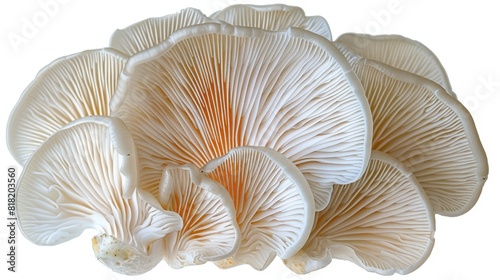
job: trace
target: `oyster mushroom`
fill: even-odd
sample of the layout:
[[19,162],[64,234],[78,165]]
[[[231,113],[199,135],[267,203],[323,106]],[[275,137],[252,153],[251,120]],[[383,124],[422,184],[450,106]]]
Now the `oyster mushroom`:
[[264,146],[274,149],[288,157],[298,167],[308,180],[315,197],[316,206],[319,210],[327,204],[333,183],[350,183],[361,176],[367,164],[371,146],[371,117],[366,99],[358,79],[352,72],[346,60],[330,41],[313,33],[293,28],[280,32],[271,32],[254,28],[236,27],[225,24],[208,23],[184,28],[173,33],[166,41],[135,56],[130,59],[120,79],[120,85],[111,103],[112,115],[123,119],[132,133],[138,150],[138,157],[144,189],[155,194],[163,170],[167,161],[179,164],[192,163],[199,167],[239,146]]
[[336,185],[329,205],[323,210],[316,214],[313,229],[307,242],[298,254],[289,259],[285,260],[285,264],[292,270],[300,274],[308,273],[326,266],[330,263],[332,258],[349,260],[367,270],[385,275],[397,273],[406,274],[411,272],[424,263],[433,248],[435,226],[434,213],[425,193],[414,176],[401,162],[384,153],[374,151],[366,172],[360,180],[348,185]]
[[426,46],[419,42],[400,35],[374,35],[364,34],[346,33],[337,38],[336,43],[343,44],[356,54],[365,58],[381,62],[402,70],[407,71],[431,80],[435,82],[445,89],[448,93],[456,98],[456,94],[453,91],[446,72],[436,55]]
[[401,161],[415,176],[427,194],[436,213],[447,216],[458,216],[470,210],[478,199],[488,175],[488,162],[471,115],[459,101],[451,96],[439,85],[423,77],[374,61],[358,57],[352,60],[354,72],[359,76],[370,104],[374,122],[373,150],[387,153]]
[[304,12],[300,7],[291,6],[280,4],[273,4],[269,5],[231,5],[222,10],[216,12],[209,17],[226,22],[233,25],[260,28],[267,30],[277,31],[284,30],[290,27],[294,27],[313,32],[330,40],[332,39],[330,29],[328,24],[324,18],[319,16],[315,16],[307,17]]
[[132,55],[156,45],[167,39],[172,33],[178,29],[188,26],[215,21],[205,16],[205,15],[197,9],[191,8],[186,8],[177,13],[168,15],[163,17],[153,18],[146,19],[131,25],[123,29],[119,29],[114,32],[110,41],[110,47],[117,49],[129,55]]
[[311,230],[315,208],[312,193],[305,178],[293,163],[281,154],[271,149],[263,147],[239,147],[230,150],[228,154],[213,160],[203,167],[202,171],[226,188],[232,198],[236,212],[236,218],[241,234],[241,242],[235,254],[228,259],[216,262],[219,267],[226,268],[241,264],[248,264],[258,270],[263,270],[272,262],[277,254],[280,258],[288,258],[294,255],[305,243]]
[[159,187],[158,199],[163,209],[178,213],[183,220],[183,228],[179,231],[172,232],[166,235],[165,240],[166,252],[165,259],[172,268],[179,268],[189,265],[198,265],[210,261],[217,261],[232,256],[239,247],[240,233],[236,218],[236,212],[231,198],[227,190],[221,185],[204,174],[197,168],[191,164],[180,166],[172,164],[165,168]]
[[128,57],[112,49],[100,49],[87,51],[59,58],[41,70],[34,80],[25,90],[12,111],[7,126],[7,144],[11,154],[19,164],[24,165],[33,152],[51,135],[63,126],[72,121],[83,117],[97,115],[106,116],[110,113],[108,104],[114,92],[119,75]]
[[[21,175],[17,191],[17,215],[22,233],[30,241],[39,245],[56,245],[79,236],[85,229],[94,229],[98,233],[92,240],[95,256],[104,264],[114,271],[130,275],[143,273],[153,268],[164,256],[163,238],[167,233],[181,229],[182,221],[178,214],[156,208],[141,199],[138,191],[135,191],[137,182],[135,150],[132,139],[125,126],[119,119],[106,117],[87,117],[72,122],[51,135],[30,158]],[[131,191],[128,199],[122,195]]]

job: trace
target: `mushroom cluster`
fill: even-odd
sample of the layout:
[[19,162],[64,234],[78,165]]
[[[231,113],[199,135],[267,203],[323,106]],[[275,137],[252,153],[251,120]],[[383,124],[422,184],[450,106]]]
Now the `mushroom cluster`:
[[477,201],[488,174],[487,160],[471,116],[453,93],[444,69],[434,54],[419,42],[397,35],[344,34],[333,41],[328,23],[320,16],[308,17],[301,8],[282,5],[234,5],[208,16],[191,7],[164,17],[147,19],[115,32],[107,48],[86,51],[57,59],[42,70],[24,92],[10,115],[7,140],[10,153],[24,167],[17,190],[17,215],[23,235],[35,244],[54,245],[73,239],[87,229],[96,230],[92,245],[96,258],[113,271],[128,275],[145,274],[163,260],[174,269],[211,262],[223,269],[245,264],[262,271],[278,256],[294,272],[304,274],[326,267],[334,258],[350,260],[366,270],[382,274],[409,273],[418,268],[428,257],[434,245],[435,215],[458,216],[470,210]]

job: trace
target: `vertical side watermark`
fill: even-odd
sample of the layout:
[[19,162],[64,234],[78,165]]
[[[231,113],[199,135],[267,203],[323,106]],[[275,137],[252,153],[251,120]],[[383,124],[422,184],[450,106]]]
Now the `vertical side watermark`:
[[6,223],[7,231],[7,252],[6,254],[7,270],[11,272],[17,272],[18,265],[17,242],[17,228],[16,205],[16,195],[17,173],[17,168],[14,166],[9,166],[7,169],[7,215]]

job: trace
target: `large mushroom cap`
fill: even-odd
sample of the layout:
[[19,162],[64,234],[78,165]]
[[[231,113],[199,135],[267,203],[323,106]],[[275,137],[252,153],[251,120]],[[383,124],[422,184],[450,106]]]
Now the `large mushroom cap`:
[[186,8],[177,13],[155,18],[149,18],[131,25],[123,29],[119,29],[114,32],[110,40],[110,47],[117,49],[129,55],[132,55],[156,45],[167,39],[174,31],[184,27],[209,22],[215,21],[205,16],[202,12],[197,9],[191,8]]
[[425,78],[368,59],[358,59],[353,64],[353,69],[360,79],[363,85],[372,110],[374,128],[373,149],[387,153],[401,161],[415,176],[426,192],[436,213],[448,216],[455,216],[463,214],[473,207],[477,200],[488,175],[488,165],[486,156],[472,118],[470,114],[461,103],[451,96],[439,85]]
[[204,174],[197,168],[191,164],[180,166],[171,163],[165,168],[159,187],[158,200],[164,209],[178,213],[183,220],[183,228],[179,231],[169,233],[165,238],[166,252],[165,259],[172,268],[179,268],[189,265],[198,265],[210,261],[217,261],[232,256],[238,248],[240,240],[240,233],[236,218],[236,212],[231,198],[227,190],[221,185]]
[[[136,274],[143,273],[153,268],[163,257],[163,245],[163,237],[169,232],[180,229],[182,222],[177,213],[160,210],[144,202],[136,191],[137,185],[137,174],[135,150],[131,136],[121,120],[107,117],[88,117],[69,123],[49,137],[32,156],[27,163],[20,178],[17,191],[17,215],[22,233],[33,243],[41,245],[55,245],[72,239],[80,235],[85,229],[95,229],[98,234],[92,243],[97,258],[115,271],[126,274]],[[129,193],[129,198],[124,197],[123,193]]]
[[325,209],[317,213],[311,234],[306,244],[297,255],[284,261],[286,265],[295,272],[303,274],[322,268],[329,264],[332,258],[349,260],[369,271],[387,275],[395,273],[405,274],[411,272],[420,266],[428,257],[433,247],[435,226],[434,213],[425,193],[415,178],[403,164],[390,156],[383,153],[374,151],[368,167],[362,178],[356,182],[348,185],[335,185],[330,203]]
[[112,49],[101,49],[86,51],[57,59],[40,71],[32,83],[26,88],[11,114],[8,122],[7,133],[7,143],[12,156],[23,166],[33,152],[51,135],[63,126],[74,120],[84,117],[97,115],[102,116],[108,116],[110,112],[108,104],[115,91],[116,84],[120,73],[128,57]]
[[365,58],[381,62],[402,70],[407,71],[431,80],[437,83],[447,91],[451,96],[457,97],[453,91],[446,72],[436,55],[426,46],[419,42],[400,35],[374,35],[364,34],[346,33],[337,38],[336,42],[344,44],[357,54]]
[[307,239],[312,225],[315,207],[313,197],[306,180],[298,169],[287,158],[275,151],[264,147],[239,147],[233,149],[225,156],[215,159],[202,168],[202,171],[226,188],[232,198],[236,212],[236,217],[241,233],[241,242],[239,248],[231,258],[216,263],[221,267],[226,268],[241,264],[248,264],[259,270],[266,268],[272,261],[276,255],[282,258],[287,258],[292,256],[300,249]]
[[290,6],[281,4],[263,5],[232,5],[214,13],[209,17],[224,21],[233,25],[260,28],[268,30],[277,31],[284,30],[290,27],[294,27],[313,32],[326,38],[331,41],[331,34],[329,26],[327,22],[323,17],[317,16],[308,17],[300,7]]
[[200,167],[213,159],[226,154],[231,148],[248,145],[269,147],[285,155],[298,167],[308,180],[315,196],[316,206],[320,209],[327,204],[333,183],[348,183],[360,178],[368,161],[371,145],[371,115],[361,85],[343,56],[331,42],[320,36],[301,30],[292,28],[281,32],[271,32],[259,29],[210,23],[184,28],[175,32],[164,42],[132,57],[121,77],[119,89],[112,101],[112,115],[123,119],[132,132],[137,146],[143,185],[146,190],[154,193],[166,161],[171,161],[177,164],[192,163]]

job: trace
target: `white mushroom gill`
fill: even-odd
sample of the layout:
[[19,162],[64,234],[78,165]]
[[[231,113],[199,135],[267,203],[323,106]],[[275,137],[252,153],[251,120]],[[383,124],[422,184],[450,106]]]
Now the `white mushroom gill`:
[[59,58],[41,70],[34,80],[25,90],[11,113],[7,127],[7,143],[12,156],[23,166],[31,155],[46,139],[60,128],[70,122],[86,116],[108,116],[110,112],[109,107],[109,101],[114,93],[118,78],[127,60],[127,56],[112,49],[101,49],[87,51]]
[[463,214],[472,208],[478,199],[488,175],[488,162],[474,123],[470,114],[461,103],[451,96],[439,85],[427,79],[372,60],[358,59],[353,64],[353,69],[363,83],[372,111],[374,128],[373,143],[373,150],[385,152],[401,161],[415,176],[426,192],[436,213],[448,216],[455,216]]
[[161,180],[158,200],[164,209],[178,213],[183,220],[183,229],[170,233],[165,238],[166,253],[165,259],[172,268],[179,268],[189,265],[198,265],[210,261],[217,261],[232,256],[239,247],[240,241],[240,233],[236,218],[236,212],[231,198],[228,191],[221,185],[204,174],[192,164],[180,166],[169,164],[165,169]]
[[375,36],[345,33],[332,43],[329,25],[321,16],[306,16],[302,8],[276,4],[230,6],[207,17],[197,9],[187,8],[175,14],[143,20],[113,33],[109,48],[85,51],[57,59],[42,70],[24,92],[10,115],[7,132],[7,145],[12,155],[23,167],[16,194],[16,210],[21,231],[27,239],[38,245],[55,245],[77,237],[86,229],[95,230],[92,246],[96,258],[113,271],[129,275],[144,274],[164,259],[170,267],[176,268],[213,262],[222,269],[245,264],[262,271],[278,256],[296,273],[306,273],[326,267],[333,259],[350,260],[365,269],[379,274],[410,273],[426,261],[434,241],[434,213],[450,216],[463,214],[473,207],[488,176],[488,162],[471,116],[453,95],[446,73],[436,56],[421,43],[398,35]]
[[209,17],[217,19],[233,25],[260,28],[267,30],[278,31],[285,30],[290,27],[294,27],[313,32],[324,37],[329,40],[332,40],[330,29],[328,23],[323,17],[317,16],[306,16],[304,11],[299,7],[277,4],[269,5],[231,5],[222,10],[216,12]]
[[[152,269],[162,258],[164,253],[163,249],[163,237],[169,232],[180,229],[182,221],[176,213],[158,209],[146,203],[136,190],[137,176],[135,148],[127,129],[120,119],[106,117],[86,117],[70,123],[59,130],[47,139],[33,155],[27,163],[20,178],[17,194],[18,199],[17,214],[22,232],[30,241],[40,245],[55,245],[77,237],[86,229],[95,229],[98,233],[93,242],[93,247],[99,260],[115,271],[126,274],[139,274]],[[129,193],[129,198],[125,198],[123,193]]]
[[121,76],[119,88],[111,103],[112,115],[123,119],[133,134],[138,151],[139,166],[142,174],[143,188],[149,192],[155,192],[167,160],[179,164],[192,163],[200,167],[212,159],[222,156],[232,148],[245,145],[270,147],[283,154],[297,166],[308,180],[314,194],[317,208],[321,209],[327,204],[333,183],[350,183],[361,176],[367,164],[371,146],[371,115],[362,88],[342,54],[325,38],[303,30],[293,28],[280,32],[273,32],[224,24],[209,23],[184,28],[173,33],[166,41],[131,58]]
[[232,198],[236,212],[236,217],[241,234],[241,243],[235,254],[228,259],[216,263],[219,267],[226,268],[242,264],[248,264],[259,270],[265,269],[277,255],[281,258],[287,258],[293,255],[303,246],[309,235],[313,220],[315,206],[313,196],[305,178],[293,163],[281,154],[271,149],[263,147],[240,147],[232,149],[226,156],[215,159],[202,168],[202,171],[226,188]]
[[349,260],[370,271],[385,275],[396,273],[407,274],[422,265],[429,255],[433,247],[435,226],[434,212],[423,190],[416,179],[402,163],[386,154],[374,151],[370,163],[364,176],[357,182],[347,185],[335,185],[330,204],[323,210],[316,213],[314,225],[310,236],[307,242],[298,254],[289,259],[285,260],[285,264],[294,271],[301,274],[310,272],[324,267],[329,264],[332,258]]
[[337,38],[336,43],[344,44],[359,56],[384,63],[396,68],[418,75],[431,80],[437,83],[447,91],[448,93],[456,98],[456,94],[452,90],[446,71],[435,54],[423,44],[419,42],[400,35],[377,35],[346,33]]
[[123,29],[119,29],[114,32],[110,40],[110,47],[121,51],[129,55],[132,55],[152,47],[167,39],[174,31],[184,27],[209,22],[214,22],[215,20],[207,17],[197,9],[191,8],[186,8],[174,14],[167,15],[163,17],[145,19],[145,20],[138,22]]

